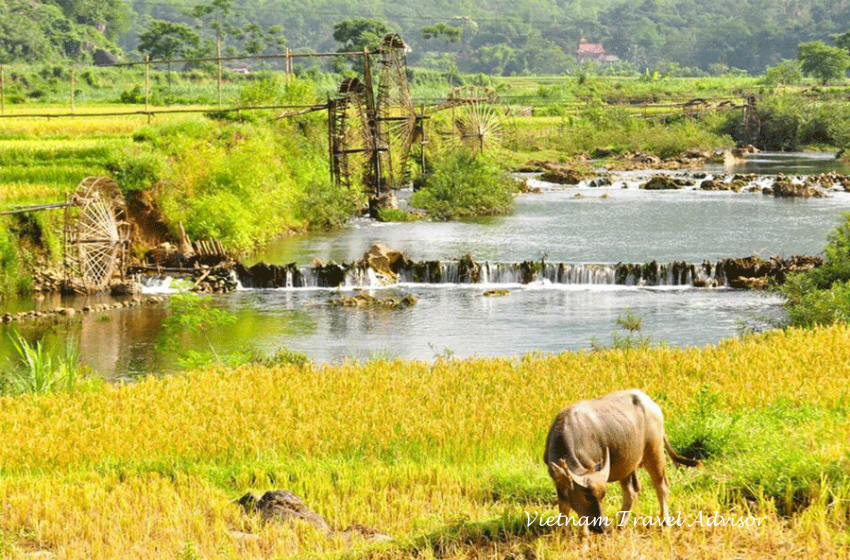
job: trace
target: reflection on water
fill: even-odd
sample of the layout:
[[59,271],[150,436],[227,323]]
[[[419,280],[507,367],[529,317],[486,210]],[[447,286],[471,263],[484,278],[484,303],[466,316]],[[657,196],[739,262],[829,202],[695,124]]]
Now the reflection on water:
[[787,175],[811,175],[831,172],[833,171],[844,174],[850,173],[850,163],[836,159],[835,154],[828,151],[828,153],[767,153],[749,154],[743,162],[724,168],[728,172],[739,173],[772,174],[783,173]]
[[[270,355],[281,347],[303,352],[313,359],[334,362],[378,356],[429,359],[445,352],[460,356],[517,355],[531,351],[556,352],[588,347],[592,340],[609,344],[616,319],[629,310],[642,318],[645,335],[672,345],[703,345],[736,335],[750,316],[779,317],[782,309],[776,296],[730,290],[534,284],[509,286],[511,294],[501,297],[484,297],[485,286],[405,285],[379,291],[377,295],[414,294],[419,303],[407,309],[341,308],[327,303],[334,294],[327,290],[251,290],[213,298],[214,304],[237,315],[236,323],[207,334],[219,352],[235,352],[252,346]],[[629,173],[617,177],[613,186],[604,188],[547,188],[543,193],[519,196],[515,215],[467,222],[384,224],[358,220],[341,232],[312,234],[280,240],[254,259],[268,262],[309,264],[313,260],[348,262],[359,258],[377,242],[408,253],[415,260],[451,260],[470,252],[479,261],[512,262],[527,260],[573,263],[628,263],[714,260],[758,253],[765,257],[820,253],[828,233],[841,221],[841,212],[850,209],[850,194],[838,191],[823,199],[790,200],[761,195],[695,191],[657,192],[636,189],[641,174]],[[176,356],[159,354],[155,348],[164,312],[162,306],[143,306],[56,320],[37,329],[32,323],[0,326],[0,367],[8,367],[13,331],[33,340],[43,337],[47,345],[62,349],[67,338],[80,342],[83,360],[107,378],[177,371]],[[823,156],[799,158],[761,154],[751,157],[738,172],[816,173],[838,164]],[[94,302],[51,297],[32,301],[4,302],[4,311],[80,307]],[[205,349],[204,338],[180,340],[183,348]]]

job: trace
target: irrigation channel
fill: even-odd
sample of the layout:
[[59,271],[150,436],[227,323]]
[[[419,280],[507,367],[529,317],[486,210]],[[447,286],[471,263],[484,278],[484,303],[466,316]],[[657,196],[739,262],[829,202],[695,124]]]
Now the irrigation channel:
[[[650,191],[637,188],[654,171],[613,172],[611,185],[604,187],[563,187],[529,179],[541,192],[519,196],[513,216],[445,223],[382,223],[357,219],[343,231],[296,236],[280,240],[253,257],[251,262],[296,263],[300,278],[291,288],[245,289],[226,295],[211,296],[215,305],[236,314],[236,322],[208,335],[219,352],[231,352],[250,345],[269,355],[282,347],[305,353],[314,360],[332,362],[378,358],[433,359],[437,356],[515,356],[534,351],[552,353],[610,343],[616,320],[629,310],[643,320],[643,333],[655,341],[681,346],[713,344],[739,333],[744,326],[783,316],[779,297],[760,291],[728,289],[721,278],[717,288],[693,288],[694,271],[671,273],[674,260],[691,263],[699,276],[701,263],[757,254],[764,258],[821,254],[827,235],[850,209],[850,194],[834,188],[823,198],[780,198],[756,193],[703,191],[693,187],[672,191]],[[61,347],[67,338],[78,342],[83,361],[109,379],[176,371],[176,357],[157,352],[155,346],[164,313],[162,306],[143,306],[91,314],[47,325],[23,323],[0,327],[0,363],[13,355],[9,340],[14,328],[33,340],[42,335],[48,344]],[[439,282],[401,274],[397,284],[379,288],[368,275],[350,275],[340,288],[319,288],[309,265],[315,260],[342,263],[358,260],[376,242],[405,253],[414,261],[439,261]],[[775,174],[811,175],[833,170],[848,173],[831,155],[758,154],[735,168],[707,167],[698,171],[715,178],[734,173],[765,174],[752,180],[752,186],[767,185]],[[363,292],[382,298],[414,296],[416,304],[392,308],[385,306],[349,307],[334,304],[343,296]],[[635,275],[617,280],[616,263],[642,263],[657,260],[660,272],[650,280]],[[459,282],[457,260],[468,253],[482,266],[479,283]],[[524,261],[546,262],[529,281],[517,263]],[[169,291],[167,277],[149,283],[149,292]],[[57,306],[51,298],[19,306]],[[503,295],[485,296],[496,288]]]

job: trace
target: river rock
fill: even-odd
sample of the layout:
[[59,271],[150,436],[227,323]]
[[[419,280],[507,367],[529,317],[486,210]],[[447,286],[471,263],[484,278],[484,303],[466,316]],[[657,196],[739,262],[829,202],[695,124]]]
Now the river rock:
[[577,185],[582,181],[590,177],[587,172],[575,169],[556,169],[554,170],[547,171],[540,175],[539,180],[546,182],[564,185]]
[[391,249],[383,244],[375,244],[364,255],[362,262],[369,267],[387,284],[395,283],[397,280],[397,272],[407,266],[407,260],[401,252]]
[[808,271],[823,264],[823,259],[815,256],[796,255],[783,259],[775,256],[765,260],[757,256],[725,259],[718,262],[716,268],[716,276],[720,282],[725,278],[729,286],[733,288],[766,288],[771,281],[779,284],[784,283],[789,273],[796,273]]
[[682,185],[674,178],[668,175],[656,175],[639,187],[646,190],[670,190],[681,189]]
[[287,286],[287,268],[260,262],[247,268],[239,262],[236,266],[236,272],[239,279],[243,286],[251,288],[279,288]]
[[483,296],[487,297],[491,297],[506,296],[510,294],[510,291],[506,289],[491,289],[483,292]]
[[442,267],[440,262],[436,260],[431,261],[421,261],[413,263],[410,268],[412,275],[412,279],[414,282],[425,283],[442,283]]
[[780,176],[770,187],[766,187],[763,191],[764,194],[769,195],[771,194],[776,197],[797,197],[802,198],[815,197],[819,198],[825,196],[822,190],[818,187],[810,184],[802,183],[795,183],[790,179]]
[[332,262],[331,263],[314,266],[314,272],[320,286],[327,287],[338,287],[345,283],[346,269],[342,266]]
[[524,261],[519,264],[520,277],[523,284],[528,284],[533,282],[537,273],[542,271],[543,267],[542,263],[537,261]]
[[480,280],[480,267],[470,254],[467,254],[460,259],[458,263],[458,282],[463,283],[478,283]]
[[345,296],[338,298],[330,299],[329,304],[333,306],[348,307],[381,307],[393,309],[409,307],[415,305],[418,301],[415,296],[408,294],[400,298],[390,297],[380,299],[365,293],[360,293],[353,296]]
[[611,177],[608,175],[602,175],[593,179],[588,182],[588,186],[596,188],[597,187],[611,186],[613,183]]

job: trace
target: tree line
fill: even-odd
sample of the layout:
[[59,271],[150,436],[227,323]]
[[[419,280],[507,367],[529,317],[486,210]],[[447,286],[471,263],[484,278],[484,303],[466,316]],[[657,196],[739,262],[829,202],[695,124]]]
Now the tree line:
[[[850,12],[850,0],[752,0],[746,3],[721,0],[708,4],[694,0],[600,0],[591,3],[586,0],[457,0],[424,0],[413,5],[372,0],[305,0],[301,3],[284,3],[279,0],[189,0],[169,3],[153,0],[1,0],[0,5],[0,63],[44,61],[59,58],[83,59],[98,47],[138,59],[147,54],[155,58],[209,56],[220,45],[224,54],[276,52],[288,45],[296,50],[329,51],[360,41],[359,35],[377,35],[385,31],[400,33],[410,47],[408,63],[446,73],[481,73],[503,75],[576,73],[590,71],[615,74],[642,73],[648,70],[683,76],[737,72],[757,74],[799,57],[798,45],[813,43],[801,53],[808,59],[825,54],[819,46],[848,50],[834,38],[846,35]],[[579,41],[602,45],[607,56],[604,62],[579,62],[575,55]]]

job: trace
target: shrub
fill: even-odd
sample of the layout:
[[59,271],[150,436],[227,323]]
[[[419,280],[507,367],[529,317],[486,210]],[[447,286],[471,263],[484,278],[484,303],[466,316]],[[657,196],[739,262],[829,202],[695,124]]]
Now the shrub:
[[414,193],[409,202],[412,206],[424,209],[429,215],[438,220],[449,220],[465,217],[507,214],[513,210],[514,202],[513,196],[519,191],[517,182],[510,178],[497,166],[484,156],[465,151],[457,151],[437,160],[432,173],[423,178],[423,188]]
[[125,195],[150,188],[154,184],[161,179],[166,164],[163,157],[149,148],[142,146],[133,146],[133,147],[116,152],[103,164]]
[[792,275],[779,290],[786,299],[785,304],[789,325],[811,327],[817,325],[826,325],[850,320],[850,212],[844,216],[846,220],[832,232],[824,251],[825,259],[823,266],[801,274]]
[[298,216],[312,228],[328,230],[342,226],[363,207],[365,202],[363,194],[336,186],[327,180],[323,181],[318,180],[311,183],[306,189],[299,203]]

